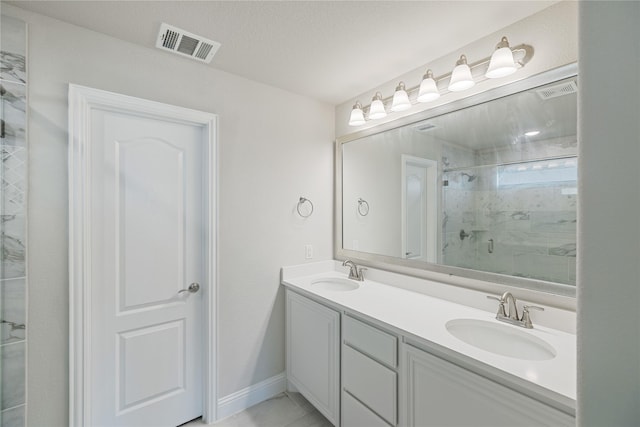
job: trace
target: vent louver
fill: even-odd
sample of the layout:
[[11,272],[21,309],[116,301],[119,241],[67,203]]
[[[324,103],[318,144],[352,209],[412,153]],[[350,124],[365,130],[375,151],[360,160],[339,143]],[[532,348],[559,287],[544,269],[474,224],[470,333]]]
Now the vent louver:
[[551,86],[536,90],[537,94],[539,95],[542,100],[545,100],[561,96],[577,93],[577,82],[574,80],[562,83],[557,85]]
[[418,132],[427,132],[435,128],[436,126],[435,124],[429,123],[424,123],[414,127],[414,130]]
[[217,42],[205,38],[188,32],[162,22],[156,44],[156,47],[165,50],[206,63],[210,63],[213,57],[221,45]]

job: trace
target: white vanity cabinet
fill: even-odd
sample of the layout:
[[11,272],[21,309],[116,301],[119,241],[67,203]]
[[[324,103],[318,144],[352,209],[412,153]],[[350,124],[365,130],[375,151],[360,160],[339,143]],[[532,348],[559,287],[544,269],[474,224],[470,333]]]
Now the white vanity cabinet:
[[300,295],[287,289],[286,294],[286,362],[287,380],[334,425],[339,426],[340,413],[339,406],[339,395],[340,379],[339,375],[340,361],[340,313],[334,310]]
[[350,427],[397,426],[397,392],[398,388],[397,359],[398,340],[396,336],[355,318],[348,314],[342,314],[342,334],[343,338],[342,353],[342,427]]
[[408,427],[451,426],[497,427],[502,426],[550,426],[554,427],[567,426],[575,426],[575,418],[558,410],[425,351],[405,343],[402,349],[403,377],[405,381],[401,394],[402,408],[404,419],[402,423]]
[[390,427],[471,426],[475,427],[524,426],[576,426],[574,417],[527,394],[514,384],[506,385],[504,377],[498,382],[491,379],[493,375],[480,366],[464,364],[465,368],[438,355],[440,351],[431,342],[404,335],[403,330],[355,313],[336,304],[320,303],[286,288],[287,339],[287,380],[337,427]]

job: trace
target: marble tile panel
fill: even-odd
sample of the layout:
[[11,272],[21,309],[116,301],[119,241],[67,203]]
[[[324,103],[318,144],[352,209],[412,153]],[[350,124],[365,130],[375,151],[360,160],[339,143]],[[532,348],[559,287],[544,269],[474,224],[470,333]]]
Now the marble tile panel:
[[494,247],[499,250],[503,249],[503,248],[511,253],[535,253],[543,255],[548,255],[548,239],[546,235],[538,233],[534,233],[523,231],[505,231],[505,232],[497,234],[494,240]]
[[4,81],[0,81],[0,141],[1,145],[19,146],[26,147],[26,89],[24,85]]
[[26,150],[22,147],[3,145],[0,148],[0,177],[2,212],[3,215],[23,215],[25,211],[26,166]]
[[24,215],[0,215],[0,243],[1,247],[0,260],[0,279],[7,279],[25,277],[25,246],[24,242],[25,232]]
[[1,416],[2,423],[1,421],[0,427],[25,427],[25,405],[20,405],[20,406],[9,409],[2,411]]
[[443,195],[443,208],[449,211],[453,212],[458,211],[469,210],[473,209],[474,205],[474,193],[469,191],[452,188],[445,188]]
[[553,239],[553,237],[550,241],[549,251],[549,255],[556,256],[573,257],[574,259],[577,255],[577,245],[575,239],[572,241],[564,241],[558,242],[558,240],[566,240],[564,239]]
[[0,409],[2,410],[14,407],[25,403],[25,342],[19,342],[0,346],[0,359],[2,364],[1,381],[1,396]]
[[531,213],[528,211],[509,211],[505,213],[505,219],[501,226],[507,231],[515,231],[526,232],[530,231],[531,227]]
[[542,212],[532,212],[531,221],[532,219],[531,230],[536,232],[561,233],[576,233],[577,221],[577,213],[574,211],[544,211]]
[[575,285],[577,284],[576,275],[576,258],[574,257],[568,259],[569,268],[568,273],[568,281],[567,283],[571,285]]
[[4,280],[0,282],[0,291],[1,295],[0,300],[1,304],[0,309],[0,320],[4,321],[0,326],[0,344],[24,340],[26,331],[25,326],[26,321],[25,308],[25,278],[19,278],[21,279]]
[[467,148],[464,148],[445,143],[442,147],[442,155],[441,162],[444,169],[451,169],[463,167],[467,167],[475,165],[475,155],[474,151]]
[[12,17],[1,15],[0,30],[0,79],[26,83],[26,27],[24,22]]
[[483,250],[478,250],[476,258],[476,269],[487,272],[511,275],[513,272],[513,256],[511,252],[494,246],[494,253],[488,253],[485,244]]
[[577,193],[577,183],[572,183],[570,184],[557,186],[554,190],[553,195],[553,204],[554,210],[563,211],[573,211],[577,210],[577,203],[578,195],[573,193]]
[[514,275],[524,277],[566,284],[569,280],[568,275],[569,268],[568,257],[561,257],[544,255],[532,253],[519,253],[514,255]]
[[442,215],[442,229],[450,232],[455,229],[462,225],[462,217],[460,212],[445,210]]

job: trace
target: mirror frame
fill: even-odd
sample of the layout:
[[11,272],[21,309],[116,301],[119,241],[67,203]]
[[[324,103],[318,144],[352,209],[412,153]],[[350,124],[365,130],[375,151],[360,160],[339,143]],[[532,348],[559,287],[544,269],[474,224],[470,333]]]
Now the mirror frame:
[[[395,120],[339,137],[335,142],[335,220],[334,257],[338,260],[350,259],[362,265],[416,277],[443,282],[443,274],[459,284],[460,280],[453,280],[455,277],[509,286],[575,298],[577,285],[570,285],[488,272],[445,265],[357,251],[343,248],[343,211],[342,174],[343,166],[342,145],[366,137],[467,108],[568,78],[578,76],[578,67],[576,62],[561,67],[525,78],[521,80],[468,97],[450,102],[431,109],[399,118]],[[578,169],[580,164],[578,158]]]

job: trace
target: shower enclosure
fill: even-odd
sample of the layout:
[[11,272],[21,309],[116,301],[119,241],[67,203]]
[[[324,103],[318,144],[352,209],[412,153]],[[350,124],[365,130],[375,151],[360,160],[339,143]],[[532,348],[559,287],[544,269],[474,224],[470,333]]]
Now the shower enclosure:
[[[470,105],[423,120],[348,140],[341,144],[342,248],[355,258],[361,253],[384,257],[385,262],[399,260],[397,264],[432,268],[452,274],[497,281],[514,278],[510,283],[529,284],[534,281],[538,288],[552,286],[569,294],[576,283],[576,250],[578,150],[577,125],[577,76],[566,69],[561,76],[523,90]],[[368,201],[367,216],[358,212],[359,200]],[[490,273],[494,276],[478,276],[475,272]],[[457,269],[439,269],[440,265]]]
[[0,327],[0,427],[19,427],[25,425],[26,400],[25,383],[26,344],[27,340],[25,242],[27,144],[26,133],[26,108],[27,92],[26,69],[26,25],[21,21],[2,15],[1,20],[0,49],[0,205]]

